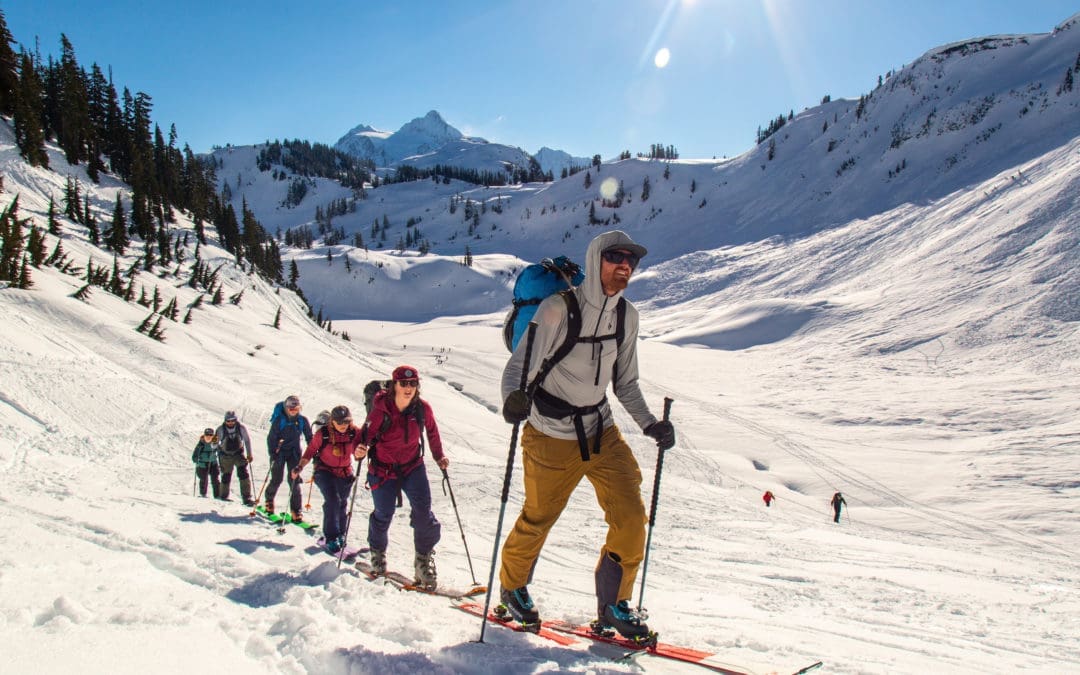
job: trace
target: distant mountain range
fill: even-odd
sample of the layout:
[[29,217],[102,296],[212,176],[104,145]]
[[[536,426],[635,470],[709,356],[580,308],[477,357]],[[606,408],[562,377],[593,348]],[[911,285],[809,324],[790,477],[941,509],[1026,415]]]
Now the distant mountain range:
[[466,136],[445,121],[437,111],[431,110],[424,116],[413,119],[395,132],[380,131],[366,124],[356,126],[340,138],[333,147],[356,157],[373,161],[378,167],[391,168],[402,165],[411,165],[421,169],[437,165],[452,166],[480,171],[501,172],[512,171],[514,167],[526,169],[533,156],[545,172],[550,171],[557,179],[563,169],[572,166],[584,167],[591,161],[587,158],[572,157],[569,153],[544,147],[534,156],[521,148],[490,142],[483,138]]

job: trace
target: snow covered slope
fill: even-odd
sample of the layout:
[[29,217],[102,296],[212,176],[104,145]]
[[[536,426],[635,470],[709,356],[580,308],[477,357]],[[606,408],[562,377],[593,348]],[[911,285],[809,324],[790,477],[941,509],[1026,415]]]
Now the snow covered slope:
[[[617,210],[596,204],[598,218],[619,217],[655,253],[630,287],[642,313],[641,386],[656,411],[669,395],[679,443],[665,457],[644,600],[663,639],[709,651],[752,672],[789,672],[822,658],[830,673],[1080,672],[1079,520],[1080,402],[1080,230],[1075,92],[1050,92],[1079,51],[1074,23],[1052,35],[993,39],[996,49],[935,49],[901,73],[952,67],[950,77],[918,85],[921,95],[937,96],[942,133],[871,147],[893,133],[883,120],[916,119],[918,102],[884,104],[911,89],[877,90],[840,147],[862,148],[822,200],[763,177],[842,150],[795,151],[798,138],[815,147],[824,112],[856,104],[836,101],[799,115],[780,130],[772,162],[766,144],[731,162],[675,162],[664,179],[664,164],[636,160],[604,165],[592,181],[621,176],[634,197]],[[472,559],[467,557],[450,501],[433,477],[434,508],[444,527],[436,562],[445,585],[487,582],[508,449],[497,384],[506,355],[497,331],[513,271],[540,250],[581,256],[588,239],[608,225],[585,225],[589,199],[580,174],[554,185],[491,189],[426,181],[377,188],[340,220],[365,233],[385,212],[392,225],[384,248],[292,251],[305,293],[350,340],[316,327],[295,295],[240,270],[213,244],[199,254],[221,268],[227,294],[243,291],[242,303],[194,308],[192,324],[167,321],[164,343],[135,331],[149,310],[97,289],[84,301],[71,296],[84,282],[50,267],[34,270],[31,290],[0,288],[0,459],[8,478],[0,500],[0,606],[5,672],[435,673],[688,672],[653,659],[614,663],[604,649],[566,648],[492,627],[478,645],[479,624],[439,598],[409,595],[340,570],[296,528],[282,535],[250,518],[245,507],[192,497],[190,454],[200,430],[235,408],[256,441],[255,482],[268,468],[262,440],[273,403],[296,392],[309,415],[342,402],[359,410],[363,384],[403,362],[418,366],[450,459],[450,477]],[[582,484],[549,539],[530,587],[544,615],[585,621],[594,609],[593,567],[606,528],[590,487]],[[19,196],[20,214],[42,225],[50,196],[62,196],[66,175],[77,175],[100,221],[106,221],[122,185],[107,175],[97,186],[51,146],[49,172],[20,161],[7,122],[0,124],[0,206]],[[1004,93],[976,124],[947,130],[949,88],[979,87],[1028,61],[1046,73],[1029,111]],[[221,150],[221,179],[245,194],[271,232],[317,202],[286,210],[254,166],[255,148]],[[190,307],[191,250],[178,269],[136,273],[134,283]],[[112,255],[88,245],[86,229],[63,218],[62,246],[78,264],[112,265]],[[616,417],[642,467],[649,503],[657,450],[616,404]],[[436,246],[427,256],[392,251],[395,238],[416,217]],[[406,571],[413,555],[405,512],[391,528],[390,566]],[[485,203],[477,239],[448,204],[457,194]],[[370,496],[359,493],[351,540],[363,542]],[[841,524],[832,524],[827,500],[839,489],[849,504]],[[506,514],[512,520],[521,504],[520,467],[515,467]],[[908,165],[890,181],[883,157],[908,151]],[[713,220],[712,207],[746,216],[738,230]],[[334,184],[314,181],[319,200],[351,195]],[[466,242],[477,254],[472,268],[459,264]],[[650,200],[640,201],[643,176],[652,182]],[[318,520],[321,502],[316,489],[310,514]],[[766,489],[778,498],[768,509],[760,499]]]

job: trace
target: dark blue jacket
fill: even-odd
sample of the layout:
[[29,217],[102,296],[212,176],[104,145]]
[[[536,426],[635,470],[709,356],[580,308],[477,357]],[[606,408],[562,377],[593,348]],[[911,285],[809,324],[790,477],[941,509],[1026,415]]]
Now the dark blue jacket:
[[301,436],[305,437],[305,447],[312,440],[312,429],[307,418],[299,414],[290,418],[287,414],[280,417],[272,423],[267,438],[267,445],[271,463],[282,461],[290,461],[294,464],[299,462],[303,449],[300,443]]

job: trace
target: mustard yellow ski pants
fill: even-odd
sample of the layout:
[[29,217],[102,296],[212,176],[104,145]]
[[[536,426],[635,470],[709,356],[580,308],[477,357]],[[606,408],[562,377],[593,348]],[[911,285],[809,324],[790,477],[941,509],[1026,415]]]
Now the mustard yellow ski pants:
[[622,574],[618,582],[618,600],[630,600],[637,571],[644,555],[647,517],[641,494],[641,472],[636,460],[617,427],[612,424],[602,435],[600,452],[583,462],[577,441],[548,437],[526,423],[522,436],[525,496],[522,510],[503,547],[500,581],[503,588],[514,589],[524,586],[531,580],[533,569],[549,532],[561,514],[582,477],[587,477],[592,484],[608,525],[608,533],[597,564],[598,568],[606,560],[619,562]]

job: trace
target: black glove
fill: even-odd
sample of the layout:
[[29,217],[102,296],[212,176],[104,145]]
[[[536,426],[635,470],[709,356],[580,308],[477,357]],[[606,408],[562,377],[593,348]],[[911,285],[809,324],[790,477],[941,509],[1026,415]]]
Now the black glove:
[[531,402],[524,391],[519,389],[511,392],[505,400],[502,413],[505,421],[511,424],[517,424],[527,419],[530,411]]
[[657,441],[658,448],[661,450],[667,450],[674,446],[675,442],[675,433],[671,421],[661,420],[653,423],[644,429],[644,433]]

